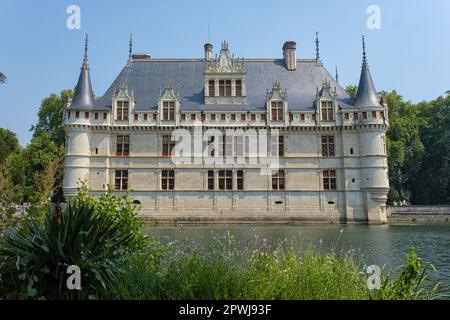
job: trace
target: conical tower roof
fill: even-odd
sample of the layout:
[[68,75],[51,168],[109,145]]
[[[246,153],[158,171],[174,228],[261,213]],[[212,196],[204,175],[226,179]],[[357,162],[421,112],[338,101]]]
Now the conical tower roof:
[[87,52],[88,48],[88,38],[86,35],[85,46],[85,52],[84,59],[79,78],[78,82],[72,102],[70,108],[82,109],[86,110],[87,109],[94,109],[94,96],[91,83],[89,69]]
[[367,60],[365,46],[364,35],[363,38],[363,61],[360,79],[357,93],[354,105],[357,108],[361,108],[382,107],[379,101],[378,95],[374,85],[368,65]]

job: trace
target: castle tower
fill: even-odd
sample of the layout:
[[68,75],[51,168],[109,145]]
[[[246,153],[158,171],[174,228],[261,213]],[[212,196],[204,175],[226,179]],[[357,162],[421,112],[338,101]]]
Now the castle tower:
[[[85,125],[81,124],[76,126],[66,126],[66,139],[65,162],[65,170],[63,186],[65,196],[75,194],[80,181],[89,181],[90,159],[89,117],[83,121],[88,123]],[[88,48],[88,39],[86,35],[85,46],[85,51],[84,58],[78,82],[73,99],[68,106],[67,110],[73,113],[88,112],[94,108],[94,97],[90,77],[87,52]]]
[[[362,127],[359,140],[360,162],[360,167],[361,189],[364,195],[363,200],[368,223],[387,223],[386,210],[386,202],[389,189],[389,185],[387,165],[387,158],[385,146],[385,137],[387,126],[384,124],[373,124]],[[381,104],[373,82],[367,61],[364,37],[363,38],[363,61],[359,85],[354,105],[356,109],[369,113],[370,112],[380,110],[384,111],[385,107]]]

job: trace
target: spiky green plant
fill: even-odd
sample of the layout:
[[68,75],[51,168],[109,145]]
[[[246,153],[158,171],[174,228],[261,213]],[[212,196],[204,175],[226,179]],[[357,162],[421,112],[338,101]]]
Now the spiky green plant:
[[[51,210],[47,213],[43,226],[33,220],[24,230],[15,228],[8,230],[5,235],[4,243],[0,249],[0,286],[4,291],[3,295],[7,298],[35,298],[58,299],[84,299],[95,296],[100,288],[106,289],[120,270],[119,262],[127,251],[132,234],[125,234],[113,217],[96,213],[93,207],[79,202],[69,203],[62,213]],[[68,276],[67,269],[69,265],[77,265],[81,270],[81,290],[69,290],[66,285]]]

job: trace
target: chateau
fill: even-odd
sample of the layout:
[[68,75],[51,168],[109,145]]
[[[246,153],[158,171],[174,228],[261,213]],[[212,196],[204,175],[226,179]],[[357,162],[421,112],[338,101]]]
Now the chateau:
[[87,55],[87,39],[84,59],[74,97],[67,105],[64,114],[64,124],[66,135],[64,190],[66,198],[75,194],[80,181],[86,181],[93,195],[98,195],[112,186],[119,195],[127,191],[142,207],[141,214],[151,220],[234,221],[318,221],[342,223],[386,223],[386,196],[389,189],[385,134],[388,126],[388,105],[377,95],[369,69],[363,37],[363,60],[358,91],[354,97],[349,96],[321,62],[316,38],[316,58],[299,60],[295,41],[285,42],[282,48],[283,57],[273,59],[257,58],[241,59],[233,57],[227,42],[222,43],[219,51],[213,57],[213,44],[204,45],[204,57],[199,59],[156,59],[146,54],[133,53],[131,39],[129,58],[123,69],[103,96],[95,100],[92,90]]

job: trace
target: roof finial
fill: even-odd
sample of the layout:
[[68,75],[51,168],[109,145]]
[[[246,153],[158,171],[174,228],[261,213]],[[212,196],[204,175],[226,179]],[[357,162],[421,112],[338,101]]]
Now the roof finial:
[[336,76],[335,74],[336,83],[339,84],[339,83],[338,68],[336,64]]
[[133,41],[132,34],[130,34],[129,47],[129,57],[131,60],[133,49]]
[[86,34],[85,37],[85,46],[84,59],[82,68],[86,68],[87,70],[88,66],[88,34]]
[[320,61],[320,57],[319,44],[320,43],[319,40],[319,34],[320,33],[316,32],[316,42],[315,40],[316,44],[316,62],[319,62]]
[[363,34],[362,36],[362,40],[363,54],[363,63],[362,67],[364,68],[368,68],[367,58],[366,53],[365,38]]

